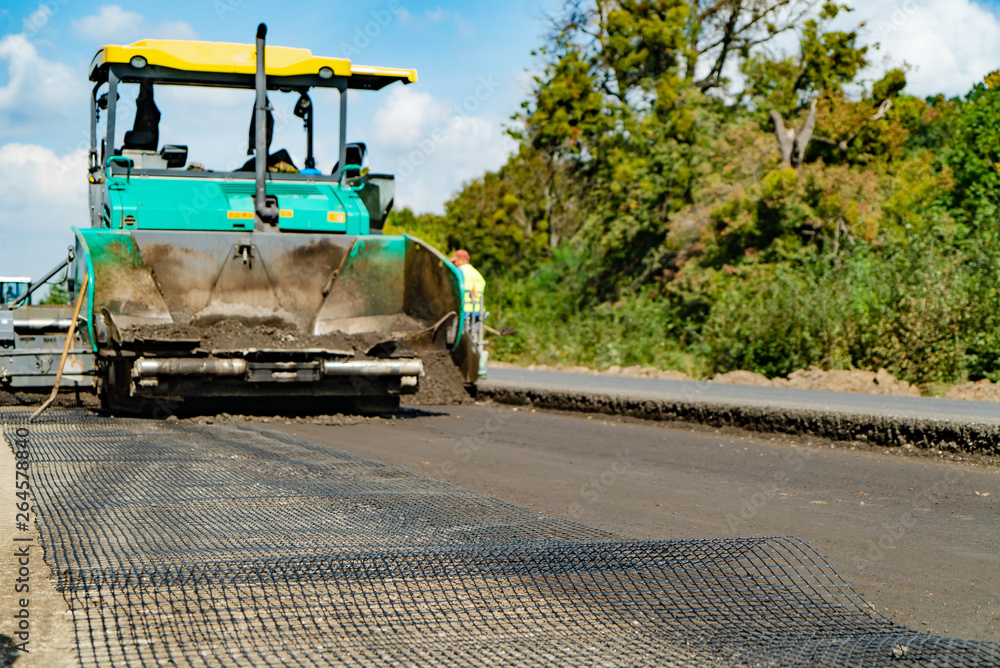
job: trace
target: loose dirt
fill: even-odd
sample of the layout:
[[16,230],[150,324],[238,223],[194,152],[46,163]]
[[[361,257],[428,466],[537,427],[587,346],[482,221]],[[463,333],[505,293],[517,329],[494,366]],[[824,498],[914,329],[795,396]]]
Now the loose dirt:
[[[392,420],[396,419],[396,415],[391,415],[387,417],[339,413],[335,414],[324,414],[301,416],[280,415],[268,416],[222,413],[212,415],[197,415],[185,417],[169,416],[165,422],[179,422],[188,424],[209,425],[221,425],[242,422],[250,422],[263,425],[272,424],[308,424],[324,426],[345,426]],[[398,418],[411,417],[424,412],[413,411],[414,415],[408,415],[402,410]]]
[[[63,389],[53,402],[52,407],[85,407],[96,410],[100,407],[100,403],[95,394],[82,390],[78,394],[71,389]],[[4,390],[0,390],[0,406],[39,406],[49,398],[50,392],[11,392]]]
[[122,331],[123,340],[130,342],[141,339],[170,341],[199,340],[202,348],[210,350],[243,350],[248,349],[291,350],[307,348],[317,348],[353,351],[362,354],[383,337],[374,334],[356,335],[333,334],[321,336],[305,335],[295,329],[264,325],[248,326],[236,320],[222,320],[209,327],[198,327],[190,325],[151,325],[130,327]]
[[726,383],[799,389],[821,390],[902,396],[921,396],[920,390],[906,381],[900,380],[884,369],[880,369],[876,372],[860,370],[834,370],[826,371],[812,365],[809,369],[796,371],[783,378],[769,379],[764,375],[747,371],[735,371],[714,376],[710,381]]
[[986,379],[979,380],[981,381],[967,383],[954,387],[945,394],[945,398],[985,401],[991,401],[1000,402],[1000,383],[994,383]]
[[552,371],[585,374],[606,375],[653,378],[669,380],[697,380],[683,372],[672,370],[664,370],[653,367],[644,367],[637,365],[626,367],[614,365],[603,370],[597,370],[583,366],[571,366],[536,364],[524,365],[495,361],[489,361],[488,368],[525,369],[529,370]]
[[346,413],[330,414],[268,415],[229,413],[191,415],[187,417],[168,417],[167,421],[182,420],[206,425],[245,421],[280,424],[312,424],[330,426],[340,426],[362,424],[390,419],[404,419],[428,414],[415,408],[425,406],[442,406],[467,405],[475,403],[466,390],[463,378],[447,353],[429,352],[421,352],[420,358],[423,362],[425,375],[420,378],[420,385],[417,393],[401,397],[402,410],[394,414],[388,414],[384,417]]
[[464,379],[447,352],[427,352],[421,353],[420,357],[424,364],[425,376],[421,377],[418,393],[411,395],[403,395],[401,403],[408,406],[470,404],[472,400],[465,388]]
[[717,374],[709,380],[712,382],[756,386],[772,386],[771,380],[762,374],[744,370],[735,370],[721,374]]

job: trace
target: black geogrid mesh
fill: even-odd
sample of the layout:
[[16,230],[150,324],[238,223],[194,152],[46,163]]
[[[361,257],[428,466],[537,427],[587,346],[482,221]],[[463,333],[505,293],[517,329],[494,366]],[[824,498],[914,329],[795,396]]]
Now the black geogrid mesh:
[[[45,555],[73,612],[81,663],[88,666],[223,665],[250,666],[392,665],[810,666],[879,665],[987,666],[1000,664],[1000,646],[913,633],[875,614],[808,545],[790,537],[622,543],[617,537],[570,521],[547,516],[298,439],[241,425],[204,428],[181,424],[100,418],[82,411],[60,409],[31,426],[32,476]],[[0,407],[0,415],[8,425],[24,424],[26,409]]]

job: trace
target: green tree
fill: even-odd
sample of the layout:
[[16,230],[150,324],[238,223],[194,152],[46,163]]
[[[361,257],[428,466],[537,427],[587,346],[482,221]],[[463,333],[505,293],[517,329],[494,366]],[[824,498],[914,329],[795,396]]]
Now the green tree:
[[51,305],[64,305],[72,303],[73,295],[69,294],[67,281],[64,279],[59,282],[50,285],[46,294],[40,302],[40,304]]
[[982,84],[978,84],[962,101],[955,119],[954,136],[944,153],[955,177],[954,206],[958,215],[970,234],[974,234],[980,241],[996,248],[997,234],[997,221],[1000,217],[1000,92],[989,90]]
[[598,137],[609,130],[613,124],[595,79],[593,65],[582,49],[566,41],[561,41],[555,46],[561,53],[555,61],[547,65],[542,76],[535,76],[536,88],[531,100],[522,104],[524,111],[520,117],[525,127],[524,133],[515,133],[515,138],[527,140],[531,147],[558,158],[577,158],[596,143]]
[[[1000,248],[997,237],[1000,214],[1000,95],[981,85],[963,99],[906,95],[906,68],[892,69],[868,87],[857,79],[871,55],[858,30],[833,29],[848,7],[814,0],[576,0],[568,3],[539,54],[542,70],[509,131],[520,144],[504,166],[470,182],[446,204],[443,216],[396,211],[386,231],[408,230],[445,250],[467,247],[495,285],[498,324],[513,325],[523,334],[496,341],[495,353],[538,361],[595,365],[650,363],[702,374],[745,367],[774,376],[813,364],[829,368],[887,368],[909,381],[931,383],[1000,376]],[[796,45],[787,53],[775,47],[775,36],[795,33]],[[743,75],[732,82],[725,76],[735,68]],[[999,73],[988,84],[1000,86]]]

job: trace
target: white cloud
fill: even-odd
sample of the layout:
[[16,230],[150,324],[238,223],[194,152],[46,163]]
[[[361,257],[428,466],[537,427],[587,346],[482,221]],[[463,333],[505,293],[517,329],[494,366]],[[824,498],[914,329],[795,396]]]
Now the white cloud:
[[850,4],[857,8],[843,20],[850,23],[865,22],[863,34],[868,41],[880,43],[881,51],[872,53],[873,64],[866,75],[878,78],[887,65],[879,59],[879,54],[888,58],[892,66],[907,63],[913,67],[907,76],[909,93],[921,96],[937,94],[962,95],[987,74],[1000,67],[1000,22],[995,14],[973,0],[851,0]]
[[417,91],[407,86],[393,86],[385,96],[384,102],[374,114],[374,126],[379,131],[379,143],[384,147],[395,150],[407,150],[427,130],[430,125],[440,123],[451,108],[447,102],[435,100],[429,93]]
[[145,22],[144,18],[138,13],[127,11],[116,5],[107,5],[101,7],[98,14],[88,16],[72,21],[73,30],[78,37],[89,40],[103,42],[116,35],[129,34],[137,34]]
[[89,15],[71,22],[73,30],[77,37],[98,43],[126,43],[145,38],[184,39],[196,39],[197,35],[191,25],[183,21],[165,21],[155,26],[150,26],[141,14],[126,10],[117,5],[103,5],[96,15]]
[[0,67],[6,67],[6,84],[0,86],[0,126],[5,137],[19,137],[67,122],[75,120],[81,108],[86,109],[85,103],[88,87],[84,77],[64,64],[48,60],[39,54],[34,44],[22,34],[10,34],[0,39]]
[[48,148],[31,144],[10,143],[0,146],[0,200],[4,203],[0,210],[0,273],[10,275],[28,275],[37,278],[66,255],[66,248],[73,243],[70,226],[88,227],[86,160],[86,150],[79,149],[61,156]]
[[444,203],[466,182],[479,177],[487,170],[495,170],[505,163],[515,144],[503,131],[502,118],[493,114],[473,114],[481,96],[488,94],[490,87],[480,84],[480,96],[471,95],[456,104],[436,99],[428,94],[401,87],[391,91],[373,117],[374,136],[370,142],[372,167],[376,171],[395,172],[397,181],[396,202],[398,207],[408,206],[419,212],[429,211],[442,212]]

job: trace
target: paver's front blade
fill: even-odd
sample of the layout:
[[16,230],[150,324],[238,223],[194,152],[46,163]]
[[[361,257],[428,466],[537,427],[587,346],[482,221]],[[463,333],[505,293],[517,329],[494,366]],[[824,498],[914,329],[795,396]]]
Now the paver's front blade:
[[[404,236],[219,232],[79,230],[77,271],[85,265],[94,277],[88,310],[88,325],[101,355],[117,361],[118,370],[109,380],[122,393],[127,383],[129,395],[214,395],[251,396],[397,394],[416,390],[416,379],[398,376],[400,358],[418,358],[422,351],[452,352],[459,367],[468,351],[461,343],[461,280],[454,268],[434,249],[413,238]],[[359,376],[379,377],[375,385],[352,383]],[[355,367],[337,366],[350,360]]]

